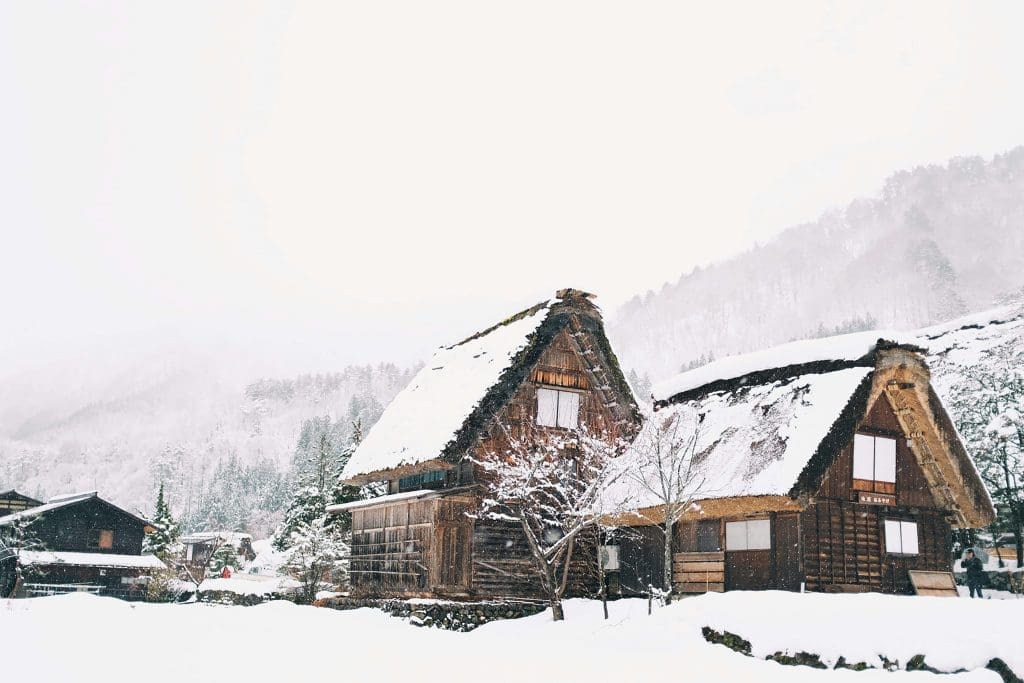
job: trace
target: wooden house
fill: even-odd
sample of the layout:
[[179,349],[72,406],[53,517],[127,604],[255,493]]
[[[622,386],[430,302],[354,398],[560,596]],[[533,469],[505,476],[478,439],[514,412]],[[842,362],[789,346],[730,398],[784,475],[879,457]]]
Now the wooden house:
[[42,501],[40,501],[20,493],[12,489],[13,490],[0,491],[0,517],[42,505]]
[[[929,370],[918,347],[878,340],[877,333],[795,343],[747,356],[728,358],[684,374],[655,387],[655,412],[625,458],[640,459],[637,449],[649,431],[674,419],[694,437],[688,497],[694,501],[674,529],[673,582],[677,593],[753,589],[911,593],[910,571],[951,571],[951,527],[983,527],[993,520],[992,502],[942,403],[931,386]],[[620,581],[624,592],[642,592],[648,584],[662,584],[664,509],[637,483],[655,474],[651,470],[631,479],[635,511],[613,520],[623,525]]]
[[475,598],[540,596],[539,584],[523,533],[517,525],[471,518],[488,486],[487,475],[475,461],[483,454],[501,452],[508,439],[569,432],[582,427],[613,439],[635,431],[639,418],[636,402],[606,337],[600,313],[588,294],[567,288],[558,292],[555,299],[538,304],[452,346],[442,347],[397,397],[354,452],[341,477],[352,486],[384,482],[386,496],[330,507],[333,513],[350,512],[352,517],[351,581],[354,591],[377,595]]
[[197,532],[183,536],[179,540],[183,547],[184,561],[186,567],[190,574],[197,577],[204,575],[215,552],[221,547],[230,546],[236,559],[233,566],[236,570],[241,568],[256,558],[256,553],[252,545],[252,535],[244,533],[223,531],[213,531],[211,532]]
[[125,598],[140,598],[144,596],[147,577],[165,566],[159,559],[151,555],[142,555],[143,537],[154,529],[148,521],[100,498],[94,491],[51,498],[45,503],[0,518],[0,536],[10,545],[17,548],[18,560],[22,566],[27,595],[39,595],[76,591],[85,591]]

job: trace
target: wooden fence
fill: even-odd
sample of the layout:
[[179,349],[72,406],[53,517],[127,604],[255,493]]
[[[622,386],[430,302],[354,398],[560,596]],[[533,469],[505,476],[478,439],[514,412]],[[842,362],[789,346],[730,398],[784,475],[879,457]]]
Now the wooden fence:
[[690,594],[712,592],[725,592],[725,552],[680,552],[673,555],[673,587],[675,592],[681,594]]

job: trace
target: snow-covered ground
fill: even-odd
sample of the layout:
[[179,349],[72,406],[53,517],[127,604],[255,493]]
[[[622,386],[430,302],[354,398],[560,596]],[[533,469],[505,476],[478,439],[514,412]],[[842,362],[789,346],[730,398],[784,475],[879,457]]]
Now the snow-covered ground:
[[[374,610],[338,611],[274,602],[252,607],[129,604],[112,599],[78,595],[0,602],[0,641],[4,678],[42,682],[170,682],[218,680],[261,681],[334,680],[361,681],[587,681],[785,681],[789,683],[821,681],[862,683],[934,680],[938,683],[999,682],[998,675],[982,668],[992,657],[1001,657],[1017,672],[1024,671],[1024,657],[1016,627],[1024,613],[1024,602],[865,595],[835,596],[769,592],[716,594],[688,599],[647,616],[643,600],[611,603],[611,620],[601,620],[599,602],[569,601],[566,622],[554,624],[547,613],[524,619],[491,623],[467,634],[415,627]],[[879,654],[903,664],[913,655],[924,654],[930,666],[969,671],[939,678],[928,672],[824,670],[788,666],[741,655],[701,638],[702,625],[738,634],[751,641],[758,657],[781,650],[814,652],[830,664],[843,655],[851,662],[880,663]]]

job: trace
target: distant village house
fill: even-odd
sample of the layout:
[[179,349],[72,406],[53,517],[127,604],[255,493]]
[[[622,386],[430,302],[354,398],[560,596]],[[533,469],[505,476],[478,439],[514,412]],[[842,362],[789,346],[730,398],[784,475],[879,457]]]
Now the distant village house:
[[[81,591],[130,599],[142,599],[145,595],[147,582],[152,573],[166,567],[156,556],[142,554],[143,538],[154,529],[148,521],[99,497],[95,491],[49,498],[48,502],[31,505],[0,518],[0,539],[15,550],[24,575],[21,594],[29,596]],[[6,497],[6,501],[26,498],[18,494]]]

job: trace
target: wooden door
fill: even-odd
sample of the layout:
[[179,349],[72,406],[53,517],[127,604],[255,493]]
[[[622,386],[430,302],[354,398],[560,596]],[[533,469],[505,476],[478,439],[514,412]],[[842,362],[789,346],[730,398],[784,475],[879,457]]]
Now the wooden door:
[[472,525],[443,523],[437,526],[437,583],[440,588],[449,591],[469,590],[471,581]]

